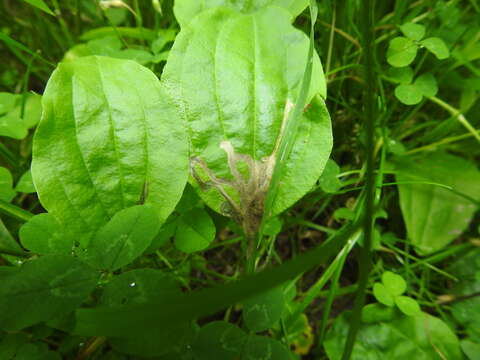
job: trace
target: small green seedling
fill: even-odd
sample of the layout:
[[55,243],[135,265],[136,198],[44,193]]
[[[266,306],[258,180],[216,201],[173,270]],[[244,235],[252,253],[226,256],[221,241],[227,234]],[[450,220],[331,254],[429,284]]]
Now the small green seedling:
[[437,37],[431,37],[424,39],[423,38],[425,34],[425,28],[423,25],[411,23],[407,23],[399,27],[400,29],[405,36],[396,37],[391,40],[387,52],[387,60],[389,64],[395,67],[404,67],[410,65],[415,59],[419,48],[425,47],[430,52],[436,56],[440,60],[447,59],[450,55],[450,51],[442,39]]
[[414,316],[420,313],[420,308],[417,302],[413,299],[407,296],[402,295],[407,290],[407,285],[405,281],[401,276],[389,271],[385,271],[382,276],[382,282],[375,283],[373,287],[373,292],[376,299],[381,303],[389,307],[397,306],[405,315]]

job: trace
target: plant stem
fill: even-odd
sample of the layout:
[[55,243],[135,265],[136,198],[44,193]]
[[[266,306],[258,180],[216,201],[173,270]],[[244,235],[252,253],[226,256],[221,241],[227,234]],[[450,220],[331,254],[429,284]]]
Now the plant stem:
[[16,206],[2,200],[0,200],[0,212],[12,217],[13,217],[25,222],[29,220],[30,218],[34,216],[34,215],[27,211],[22,209],[22,208]]
[[372,0],[365,0],[362,7],[362,33],[366,87],[364,97],[365,108],[364,112],[365,116],[364,121],[367,148],[366,159],[365,217],[364,220],[364,242],[361,253],[358,289],[351,320],[351,323],[342,356],[342,360],[349,360],[352,354],[353,348],[360,325],[361,317],[361,311],[365,302],[366,291],[371,264],[370,253],[371,248],[374,224],[376,180],[375,175],[375,161],[374,157],[375,151],[375,113],[374,109],[375,101],[375,86],[373,52],[373,16],[374,12]]

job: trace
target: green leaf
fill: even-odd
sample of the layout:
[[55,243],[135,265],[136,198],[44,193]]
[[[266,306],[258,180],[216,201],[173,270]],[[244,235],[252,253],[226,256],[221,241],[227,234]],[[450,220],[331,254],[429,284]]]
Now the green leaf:
[[421,41],[421,44],[426,47],[429,51],[433,53],[438,59],[442,60],[447,58],[450,56],[450,52],[448,48],[442,39],[435,37],[431,37]]
[[154,54],[159,54],[164,48],[167,43],[174,41],[177,34],[177,31],[176,31],[172,29],[159,29],[157,37],[152,43],[151,45],[151,49]]
[[108,306],[116,306],[128,304],[134,304],[147,303],[160,296],[165,296],[176,295],[180,293],[180,289],[176,281],[170,275],[166,274],[159,270],[145,268],[147,269],[137,269],[129,271],[114,277],[111,282],[106,285],[101,298],[101,303]]
[[289,281],[299,275],[314,267],[324,263],[341,249],[362,224],[362,217],[358,221],[339,230],[328,240],[309,252],[301,254],[277,267],[253,274],[240,280],[216,286],[212,288],[187,292],[179,296],[157,300],[150,305],[124,306],[118,309],[97,308],[93,309],[82,309],[77,311],[77,319],[75,333],[85,335],[101,335],[127,337],[133,332],[139,335],[144,334],[156,329],[164,328],[164,324],[185,321],[189,321],[212,314],[228,307],[244,301],[248,298]]
[[[400,206],[407,230],[408,236],[418,253],[424,255],[440,250],[460,235],[468,226],[477,207],[468,197],[480,201],[480,173],[475,165],[462,158],[441,152],[436,152],[417,159],[401,158],[396,163],[397,174],[396,179],[399,183]],[[439,184],[452,187],[454,192],[434,184]],[[427,182],[427,184],[414,184],[410,182]]]
[[70,256],[62,255],[47,255],[24,263],[17,271],[3,279],[0,289],[0,327],[5,330],[18,330],[69,312],[77,308],[97,284],[98,274],[84,263]]
[[415,316],[421,313],[421,310],[419,305],[418,302],[411,298],[406,296],[399,296],[395,298],[395,303],[402,312],[406,315],[411,316]]
[[422,39],[424,37],[426,29],[425,26],[419,24],[413,23],[407,23],[400,26],[400,29],[405,36],[410,39],[418,41]]
[[456,301],[451,304],[451,312],[454,318],[459,325],[466,329],[466,333],[473,339],[480,341],[480,296],[470,296],[480,292],[480,248],[477,248],[467,254],[459,257],[448,269],[449,273],[458,278],[459,280],[451,291],[457,298],[464,298],[460,301]]
[[29,339],[28,335],[24,333],[16,333],[12,334],[8,334],[4,337],[2,339],[0,343],[0,358],[9,360],[14,359],[18,351],[24,346],[28,343]]
[[19,98],[19,95],[5,92],[0,92],[0,115],[2,115],[9,112],[14,108],[18,98]]
[[[114,277],[106,286],[101,298],[101,304],[106,306],[113,307],[129,304],[138,304],[147,303],[159,297],[166,297],[180,294],[181,291],[177,283],[170,275],[166,274],[159,270],[151,269],[136,269]],[[127,338],[114,338],[110,339],[111,344],[117,351],[134,355],[153,356],[160,356],[172,350],[186,340],[184,337],[187,337],[191,327],[183,323],[180,324],[176,323],[164,328],[138,337],[133,334]]]
[[[416,316],[405,316],[401,314],[391,320],[384,320],[376,323],[364,324],[360,327],[357,339],[353,349],[351,360],[362,360],[366,359],[373,360],[403,360],[407,358],[422,360],[442,359],[457,360],[463,360],[458,339],[453,331],[442,320],[425,313],[421,313]],[[342,314],[334,323],[332,329],[328,332],[324,345],[329,360],[341,360],[345,341],[347,337],[349,325],[348,318]]]
[[407,285],[405,281],[401,276],[389,271],[385,271],[382,275],[382,282],[390,294],[395,297],[400,295],[404,293],[406,291]]
[[401,84],[409,84],[412,80],[414,75],[413,71],[411,67],[407,66],[408,67],[393,67],[389,68],[387,72],[387,76],[394,81]]
[[87,259],[96,267],[106,270],[114,271],[128,264],[141,255],[148,247],[159,230],[161,224],[160,223],[155,209],[149,205],[138,205],[120,211],[103,227],[98,231],[90,243],[87,249]]
[[5,226],[3,222],[0,217],[0,250],[4,250],[21,253],[22,249],[15,240]]
[[412,84],[401,84],[395,88],[395,95],[403,104],[408,105],[414,105],[420,103],[423,98],[421,90],[416,86]]
[[[194,175],[191,182],[206,203],[217,212],[235,217],[247,231],[253,231],[259,224],[275,165],[278,160],[278,148],[283,138],[292,134],[282,133],[299,92],[304,73],[309,44],[308,38],[290,25],[290,17],[281,9],[272,7],[252,14],[241,14],[225,8],[212,9],[201,14],[180,32],[171,51],[162,79],[179,104],[185,116],[190,132],[192,170]],[[300,119],[300,127],[291,152],[279,181],[280,185],[271,216],[275,215],[292,205],[315,185],[327,161],[332,145],[330,120],[323,99],[317,95],[326,96],[325,80],[319,58],[315,54],[311,87],[307,101],[311,106]],[[203,84],[205,91],[199,92],[196,84]]]
[[418,47],[413,40],[403,37],[396,37],[390,41],[389,46],[387,52],[387,60],[389,64],[395,67],[403,67],[407,66],[412,63],[415,58],[417,53]]
[[43,0],[22,0],[28,3],[51,15],[55,16],[55,15],[52,11],[46,4]]
[[387,306],[391,307],[395,304],[393,295],[389,292],[387,288],[381,283],[375,283],[373,287],[373,293],[376,299],[381,303]]
[[428,97],[432,97],[436,95],[438,91],[438,87],[437,82],[435,78],[432,73],[424,73],[415,80],[414,85],[420,93],[424,96]]
[[177,229],[178,223],[177,218],[178,220],[178,215],[172,215],[161,227],[159,231],[152,241],[152,242],[145,252],[147,254],[154,252],[168,243],[170,239],[174,236]]
[[16,119],[23,119],[18,121],[27,129],[29,129],[35,126],[40,121],[42,110],[41,99],[42,101],[42,96],[34,93],[27,93],[23,95],[25,97],[25,101],[23,113],[23,118],[22,115],[22,105],[23,97],[18,97],[16,105],[14,109],[7,114]]
[[336,221],[344,219],[345,220],[353,220],[355,217],[355,212],[352,210],[348,208],[337,208],[339,209],[335,210],[333,216]]
[[126,59],[130,60],[135,61],[140,64],[143,65],[150,63],[153,59],[154,58],[153,54],[148,51],[142,49],[138,49],[128,48],[130,49],[126,49],[112,53],[110,56],[121,59]]
[[463,339],[465,340],[461,340],[461,347],[463,351],[469,360],[480,360],[480,343],[476,343],[468,339]]
[[28,130],[21,118],[13,114],[8,114],[0,117],[0,136],[4,136],[19,140],[24,138],[28,135]]
[[104,225],[116,212],[137,204],[145,199],[155,207],[162,222],[168,217],[181,196],[188,174],[188,165],[186,132],[173,104],[152,72],[132,61],[98,57],[84,57],[71,62],[61,63],[50,78],[42,100],[44,113],[35,135],[33,147],[32,175],[42,205],[63,224],[67,224],[73,233],[81,234],[80,243],[86,245],[94,232]]
[[202,360],[218,359],[227,360],[232,360],[236,359],[243,360],[256,360],[260,359],[267,360],[292,360],[293,358],[289,350],[277,341],[268,337],[252,335],[248,337],[246,333],[234,325],[223,321],[215,321],[201,328],[193,345],[193,351],[195,359]]
[[293,21],[307,6],[310,0],[262,0],[258,1],[242,0],[233,1],[229,0],[206,0],[202,1],[194,0],[176,0],[175,2],[174,9],[175,17],[182,27],[187,26],[195,16],[211,8],[220,6],[224,7],[228,7],[234,10],[245,13],[251,13],[260,10],[269,6],[274,6],[283,8],[288,11]]
[[60,355],[56,352],[50,351],[47,344],[39,341],[35,343],[29,343],[35,339],[30,339],[28,335],[23,333],[19,333],[15,334],[9,334],[4,337],[0,343],[0,359],[13,360],[61,360]]
[[337,176],[339,175],[340,171],[340,167],[336,164],[334,160],[330,159],[327,162],[323,172],[319,180],[319,185],[324,192],[329,193],[335,193],[340,189],[342,185],[340,181]]
[[22,245],[27,249],[35,253],[40,254],[58,253],[67,254],[72,254],[74,242],[71,234],[68,233],[51,214],[43,213],[34,216],[20,228],[19,234]]
[[176,248],[186,253],[191,253],[202,250],[208,247],[210,243],[214,240],[216,231],[215,225],[207,212],[201,208],[195,208],[188,211],[179,218],[177,222],[177,227],[174,244],[175,244]]
[[246,338],[245,332],[236,326],[230,323],[222,321],[214,321],[202,327],[199,332],[192,346],[193,352],[198,360],[209,360],[213,359],[232,360],[238,359],[239,355],[242,351]]
[[135,39],[142,40],[151,41],[155,40],[157,36],[157,32],[154,30],[141,27],[112,27],[98,27],[94,29],[87,31],[80,36],[80,40],[85,41],[107,37],[118,37],[118,36]]
[[276,340],[268,337],[262,336],[252,336],[248,338],[243,351],[243,355],[239,360],[255,360],[259,359],[270,360],[293,360],[294,358],[290,351],[282,344]]
[[33,182],[30,169],[29,171],[28,169],[21,177],[17,184],[16,183],[15,191],[25,193],[35,193],[36,191]]
[[377,303],[372,303],[374,304],[369,304],[363,307],[362,312],[362,322],[366,323],[370,323],[387,322],[393,320],[398,314],[398,310],[393,306],[385,306],[381,304]]
[[286,305],[283,286],[280,286],[255,296],[244,302],[243,315],[243,319],[249,330],[256,332],[264,331],[272,327],[275,323],[279,321],[285,309]]
[[4,201],[9,202],[13,199],[16,194],[12,187],[13,183],[12,175],[8,169],[3,167],[0,167],[0,200]]

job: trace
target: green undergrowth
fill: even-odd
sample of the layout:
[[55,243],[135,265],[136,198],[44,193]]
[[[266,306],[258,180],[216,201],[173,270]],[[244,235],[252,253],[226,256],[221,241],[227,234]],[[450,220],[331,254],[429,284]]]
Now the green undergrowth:
[[430,1],[198,0],[4,0],[0,8],[0,359],[93,359],[231,360],[324,359],[479,359],[480,350],[480,117],[480,4],[475,0]]

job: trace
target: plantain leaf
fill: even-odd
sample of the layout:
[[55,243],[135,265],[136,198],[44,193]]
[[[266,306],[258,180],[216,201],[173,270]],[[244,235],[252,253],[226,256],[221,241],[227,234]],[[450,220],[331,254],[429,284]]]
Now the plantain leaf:
[[290,360],[294,358],[289,350],[277,341],[268,337],[253,335],[248,335],[242,330],[236,326],[230,323],[222,321],[214,321],[201,328],[196,339],[192,347],[196,359],[201,360],[215,359],[230,360],[251,360],[255,359],[272,360]]
[[2,279],[2,286],[0,290],[0,328],[10,330],[18,330],[69,312],[76,308],[87,296],[97,283],[98,275],[95,271],[82,262],[70,256],[64,255],[48,255],[24,263],[21,267]]
[[[392,317],[388,316],[384,319],[362,325],[359,330],[358,337],[354,346],[351,359],[356,360],[370,359],[375,360],[387,359],[392,360],[402,360],[408,358],[423,360],[443,359],[456,360],[463,359],[458,338],[448,325],[440,319],[425,313],[420,312],[412,316],[404,316],[397,312]],[[344,314],[337,318],[328,334],[324,345],[329,360],[342,360],[343,349],[349,326],[348,317]]]
[[214,7],[228,7],[243,13],[249,13],[254,12],[269,6],[276,6],[286,9],[291,15],[292,19],[299,15],[308,5],[309,0],[258,0],[254,1],[246,0],[205,0],[201,1],[195,0],[175,0],[174,10],[175,16],[182,27],[186,27],[194,17],[204,11]]
[[107,270],[114,271],[128,264],[141,255],[148,247],[159,230],[160,226],[159,220],[153,207],[146,205],[137,205],[120,211],[112,217],[110,221],[96,233],[94,239],[90,243],[87,249],[87,259],[93,266],[103,270]]
[[84,246],[95,231],[104,225],[118,211],[146,201],[154,206],[161,221],[165,220],[174,208],[182,193],[188,174],[187,142],[184,127],[168,97],[154,74],[147,69],[131,61],[92,56],[60,64],[48,82],[43,99],[44,113],[36,133],[33,146],[32,176],[42,205],[63,224],[67,224],[72,231],[83,236],[79,239]]
[[289,13],[279,7],[271,7],[251,14],[241,14],[226,8],[218,8],[203,12],[180,32],[170,53],[162,80],[175,99],[188,124],[190,137],[192,178],[191,182],[206,203],[216,211],[231,216],[240,223],[247,232],[255,230],[263,214],[265,198],[270,186],[275,165],[280,160],[286,162],[279,180],[279,189],[272,207],[272,216],[288,208],[312,188],[321,174],[328,159],[332,144],[330,119],[323,100],[326,95],[325,81],[318,55],[313,57],[313,75],[306,102],[312,104],[303,114],[290,156],[286,159],[279,159],[279,149],[282,138],[292,134],[285,134],[288,116],[299,94],[306,63],[309,42],[306,36],[291,26]]
[[214,222],[206,211],[201,208],[195,208],[186,212],[179,217],[175,237],[175,245],[177,249],[186,253],[191,253],[202,250],[208,247],[215,237],[216,230]]
[[[473,201],[480,201],[480,173],[475,165],[462,158],[445,153],[437,152],[416,160],[403,158],[396,163],[397,173],[396,178],[399,183],[400,206],[407,230],[408,236],[419,254],[425,255],[441,249],[447,245],[462,233],[468,226],[477,207]],[[407,182],[426,182],[450,186],[454,192],[441,186],[430,184],[413,184]],[[472,199],[466,198],[457,193],[463,194]]]
[[71,254],[74,246],[74,241],[73,237],[66,229],[59,225],[55,218],[51,214],[43,213],[34,216],[20,228],[19,233],[22,245],[27,249],[38,254],[60,253],[67,254]]

